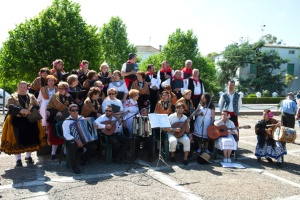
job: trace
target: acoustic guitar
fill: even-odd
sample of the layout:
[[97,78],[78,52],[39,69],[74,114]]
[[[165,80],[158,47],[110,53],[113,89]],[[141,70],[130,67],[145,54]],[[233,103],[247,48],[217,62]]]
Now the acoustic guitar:
[[185,132],[186,128],[185,123],[186,125],[186,122],[194,116],[200,109],[201,108],[197,108],[184,122],[176,122],[171,125],[172,128],[179,128],[181,129],[180,132],[174,132],[173,135],[177,138],[178,138],[182,137]]
[[223,137],[228,136],[228,134],[227,130],[245,129],[250,129],[251,127],[250,125],[240,126],[242,127],[230,128],[226,128],[228,127],[224,125],[220,126],[211,125],[207,127],[207,134],[210,139],[215,140],[219,138],[219,137]]
[[109,136],[113,134],[115,132],[116,128],[116,122],[118,122],[120,118],[122,118],[127,115],[130,111],[128,110],[122,114],[118,117],[117,116],[116,120],[108,120],[101,123],[102,124],[108,125],[109,124],[111,125],[111,129],[108,129],[104,128],[100,130],[106,135]]

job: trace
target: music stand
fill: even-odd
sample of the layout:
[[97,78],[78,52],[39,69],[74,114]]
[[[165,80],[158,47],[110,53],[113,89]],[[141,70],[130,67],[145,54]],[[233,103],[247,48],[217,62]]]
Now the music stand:
[[161,142],[162,128],[170,128],[171,126],[169,119],[167,114],[162,114],[150,113],[152,114],[148,114],[149,118],[149,120],[151,128],[160,128],[160,132],[159,149],[159,157],[157,163],[157,167],[159,163],[159,161],[162,161],[165,165],[169,166],[168,165],[164,160],[161,154]]

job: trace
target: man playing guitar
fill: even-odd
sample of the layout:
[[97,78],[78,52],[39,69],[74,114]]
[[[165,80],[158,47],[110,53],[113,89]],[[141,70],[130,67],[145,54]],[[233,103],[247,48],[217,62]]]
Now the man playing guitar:
[[186,132],[185,133],[189,133],[190,126],[189,125],[189,120],[183,113],[184,109],[184,105],[181,103],[179,103],[175,105],[177,111],[169,116],[169,120],[171,125],[178,122],[186,123],[182,125],[184,126],[179,126],[182,128],[167,128],[164,130],[168,132],[168,136],[169,146],[171,157],[171,162],[176,162],[174,154],[175,150],[176,150],[177,142],[179,142],[183,144],[184,156],[183,164],[188,166],[188,160],[187,160],[190,149],[190,138],[185,134],[178,138],[174,137],[174,133],[178,133],[182,131]]
[[[108,141],[108,142],[112,144],[113,153],[112,155],[120,165],[121,164],[125,161],[125,155],[130,143],[130,139],[123,134],[123,127],[122,118],[120,118],[120,120],[115,123],[113,123],[117,119],[111,115],[113,111],[111,105],[107,105],[105,109],[105,114],[102,115],[96,119],[94,123],[96,124],[97,128],[97,129],[101,129],[101,131],[105,134],[106,132],[110,132],[110,130],[115,129],[111,135],[107,135]],[[108,121],[111,121],[112,123],[104,123]]]

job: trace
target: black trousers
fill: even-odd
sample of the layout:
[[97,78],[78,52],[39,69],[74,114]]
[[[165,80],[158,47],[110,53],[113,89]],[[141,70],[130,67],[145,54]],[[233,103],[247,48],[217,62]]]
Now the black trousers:
[[[73,167],[77,165],[76,160],[77,153],[78,147],[76,141],[72,140],[67,140],[66,143],[66,145],[69,149],[70,158],[71,166]],[[83,147],[87,148],[86,152],[83,153],[80,158],[82,160],[85,162],[89,159],[91,155],[93,155],[97,148],[97,145],[93,142],[92,142],[85,144]]]
[[125,156],[126,152],[129,147],[130,143],[130,139],[123,134],[121,133],[115,133],[107,137],[110,144],[112,144],[112,154],[113,152],[112,156],[115,157],[125,158]]
[[295,116],[292,114],[287,113],[283,112],[281,118],[281,125],[286,127],[293,128],[294,130],[295,124]]

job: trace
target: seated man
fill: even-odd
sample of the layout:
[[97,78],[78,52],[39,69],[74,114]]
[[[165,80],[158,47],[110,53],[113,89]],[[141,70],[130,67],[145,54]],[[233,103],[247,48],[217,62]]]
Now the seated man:
[[[171,125],[175,123],[180,122],[185,123],[182,127],[182,128],[167,128],[164,130],[168,132],[169,147],[171,156],[171,162],[176,162],[174,154],[175,150],[176,150],[177,142],[179,142],[183,144],[184,154],[184,159],[183,163],[184,165],[188,165],[188,160],[187,160],[190,149],[190,139],[187,135],[186,133],[189,133],[190,128],[189,125],[189,120],[187,120],[187,118],[183,113],[184,109],[184,105],[181,103],[179,103],[175,105],[177,111],[169,116],[169,120]],[[180,133],[181,129],[185,129],[184,134],[179,138],[175,137],[174,134],[175,132]]]
[[[140,130],[141,127],[141,131],[143,135],[144,133],[144,137],[137,134],[135,138],[135,157],[137,157],[137,154],[140,149],[140,144],[142,141],[144,142],[143,149],[145,146],[148,152],[148,160],[149,162],[153,162],[154,161],[153,148],[154,143],[153,140],[153,136],[151,135],[149,135],[149,125],[147,120],[150,120],[147,118],[145,118],[141,120],[145,123],[143,123],[140,125],[138,124]],[[140,117],[147,116],[148,116],[148,112],[147,109],[143,109],[140,111],[141,115]],[[139,131],[138,129],[137,131]]]
[[90,157],[95,151],[97,147],[96,143],[91,142],[84,144],[82,142],[79,137],[75,137],[79,135],[78,134],[76,128],[73,128],[77,125],[74,125],[76,121],[83,120],[84,118],[78,114],[79,108],[77,104],[71,104],[68,108],[70,115],[63,123],[62,125],[64,138],[66,139],[66,145],[69,149],[70,158],[72,169],[75,174],[80,174],[81,172],[76,163],[76,156],[78,148],[83,148],[83,147],[87,149],[80,157],[81,164],[83,165],[88,161]]
[[[236,129],[234,130],[227,130],[228,134],[228,136],[218,138],[218,143],[220,151],[221,150],[223,150],[224,159],[223,162],[226,162],[231,163],[230,155],[231,155],[232,150],[236,150],[237,148],[237,142],[235,141],[234,134],[237,135],[237,131]],[[233,122],[230,120],[229,119],[230,114],[225,110],[223,110],[221,114],[221,119],[216,121],[215,121],[214,125],[219,126],[225,125],[228,129],[236,128]]]
[[[103,133],[107,135],[109,144],[112,144],[112,148],[113,152],[112,156],[116,159],[119,164],[121,164],[125,161],[125,157],[126,151],[128,148],[130,144],[130,139],[123,134],[123,125],[122,118],[120,118],[120,120],[116,122],[117,119],[111,115],[113,111],[111,105],[107,105],[105,109],[105,114],[102,115],[95,120],[96,127],[102,131]],[[106,121],[110,121],[113,123],[109,123],[105,124]],[[108,132],[112,132],[113,133],[108,133]]]

